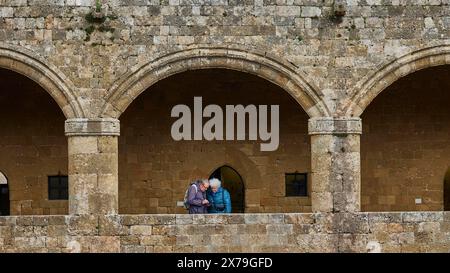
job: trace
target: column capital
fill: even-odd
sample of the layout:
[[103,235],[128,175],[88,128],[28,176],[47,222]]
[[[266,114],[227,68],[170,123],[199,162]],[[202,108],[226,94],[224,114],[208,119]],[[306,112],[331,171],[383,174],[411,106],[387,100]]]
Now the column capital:
[[67,119],[65,122],[65,132],[66,136],[120,136],[120,122],[118,119],[110,118],[75,118],[73,119]]
[[331,135],[350,134],[362,134],[362,125],[361,118],[357,117],[336,118],[334,117],[323,117],[319,118],[313,118],[309,119],[308,126],[308,130],[310,135],[326,135],[333,134]]

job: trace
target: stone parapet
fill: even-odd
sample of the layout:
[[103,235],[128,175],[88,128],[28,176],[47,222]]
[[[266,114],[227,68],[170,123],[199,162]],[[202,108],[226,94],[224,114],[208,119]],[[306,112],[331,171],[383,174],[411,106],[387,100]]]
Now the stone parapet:
[[[446,235],[450,230],[450,212],[394,212],[390,213],[312,213],[203,215],[174,214],[97,216],[93,215],[75,216],[22,216],[0,217],[0,252],[211,252],[215,253],[220,252],[450,252],[450,237]],[[200,228],[205,228],[209,231],[204,234],[197,233]]]

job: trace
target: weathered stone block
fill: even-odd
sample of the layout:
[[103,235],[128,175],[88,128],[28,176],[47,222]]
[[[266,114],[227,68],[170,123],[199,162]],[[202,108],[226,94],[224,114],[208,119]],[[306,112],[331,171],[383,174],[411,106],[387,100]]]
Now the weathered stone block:
[[121,220],[120,216],[99,216],[99,235],[102,236],[124,236],[129,235],[130,231],[129,227],[125,225],[122,225],[120,220]]
[[130,229],[130,234],[133,235],[151,235],[152,233],[152,226],[144,226],[140,225],[138,226],[131,226]]
[[141,245],[160,246],[171,246],[176,244],[177,243],[177,239],[176,236],[155,235],[154,235],[150,236],[145,236],[141,237]]
[[179,225],[184,225],[191,224],[193,223],[193,219],[192,215],[183,215],[177,214],[176,217],[176,224]]
[[94,215],[84,215],[82,216],[72,216],[67,219],[68,221],[68,231],[70,235],[78,236],[83,235],[98,235],[99,229],[99,224],[98,217]]

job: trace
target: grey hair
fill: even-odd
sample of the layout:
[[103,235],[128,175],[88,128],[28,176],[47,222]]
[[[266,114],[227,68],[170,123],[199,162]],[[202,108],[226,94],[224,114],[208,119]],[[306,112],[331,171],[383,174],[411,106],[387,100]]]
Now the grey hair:
[[210,183],[211,182],[207,179],[203,179],[199,181],[204,185],[209,185]]
[[220,188],[221,186],[221,182],[220,180],[216,178],[213,178],[209,180],[210,184],[211,187],[215,187]]

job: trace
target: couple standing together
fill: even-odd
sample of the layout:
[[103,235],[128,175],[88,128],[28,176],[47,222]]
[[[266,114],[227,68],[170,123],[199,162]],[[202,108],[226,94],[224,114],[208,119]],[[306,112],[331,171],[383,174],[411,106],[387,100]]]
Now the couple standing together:
[[185,201],[185,205],[189,210],[189,214],[221,213],[231,213],[231,200],[229,192],[221,186],[221,182],[218,178],[214,178],[209,180],[207,179],[202,180],[198,180],[191,184],[189,188],[186,193]]

